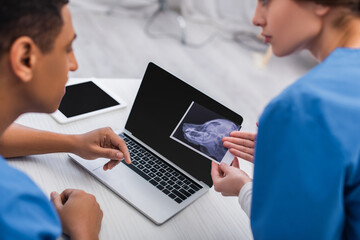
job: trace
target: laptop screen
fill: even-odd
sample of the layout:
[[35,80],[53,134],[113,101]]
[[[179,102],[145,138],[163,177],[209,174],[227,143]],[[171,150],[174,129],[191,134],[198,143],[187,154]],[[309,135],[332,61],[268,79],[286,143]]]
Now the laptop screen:
[[176,77],[152,63],[149,63],[125,127],[133,135],[158,152],[200,181],[202,181],[212,187],[212,182],[210,173],[211,169],[211,160],[220,162],[222,157],[225,155],[226,149],[220,144],[222,136],[227,135],[232,131],[240,129],[243,120],[242,117]]

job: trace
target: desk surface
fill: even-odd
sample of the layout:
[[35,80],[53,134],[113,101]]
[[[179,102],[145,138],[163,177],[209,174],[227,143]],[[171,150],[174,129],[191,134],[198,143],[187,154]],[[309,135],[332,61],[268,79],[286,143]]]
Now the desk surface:
[[[71,160],[66,153],[51,154],[30,156],[8,160],[11,165],[27,173],[40,187],[48,195],[54,190],[60,192],[67,188],[78,188],[95,195],[104,213],[100,239],[217,239],[252,239],[249,220],[238,204],[237,197],[226,198],[212,189],[206,194],[161,226],[157,226],[118,196],[94,178]],[[140,84],[140,80],[134,79],[101,79],[102,83],[121,96],[129,104],[126,108],[70,123],[62,125],[57,123],[49,114],[26,114],[20,117],[16,122],[35,128],[62,133],[82,133],[101,127],[110,126],[116,131],[123,129]],[[250,170],[252,166],[246,165]]]

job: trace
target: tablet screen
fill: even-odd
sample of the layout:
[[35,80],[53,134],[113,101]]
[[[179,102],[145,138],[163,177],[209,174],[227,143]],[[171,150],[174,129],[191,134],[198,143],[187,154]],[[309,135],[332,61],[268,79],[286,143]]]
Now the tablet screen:
[[61,112],[68,118],[99,110],[102,109],[118,105],[121,105],[117,101],[110,96],[94,83],[91,81],[73,85],[66,86],[66,92],[61,102],[59,107],[59,111]]

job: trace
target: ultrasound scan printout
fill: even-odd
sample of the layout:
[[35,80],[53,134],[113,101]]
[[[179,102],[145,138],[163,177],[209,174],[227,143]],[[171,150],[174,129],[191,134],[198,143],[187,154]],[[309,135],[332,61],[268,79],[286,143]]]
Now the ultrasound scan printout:
[[194,102],[193,101],[176,127],[170,137],[174,140],[195,151],[211,160],[214,160],[220,163],[228,150],[223,146],[222,137],[229,136],[232,131],[236,131],[240,129],[240,125],[238,125],[233,122],[226,119],[220,115]]

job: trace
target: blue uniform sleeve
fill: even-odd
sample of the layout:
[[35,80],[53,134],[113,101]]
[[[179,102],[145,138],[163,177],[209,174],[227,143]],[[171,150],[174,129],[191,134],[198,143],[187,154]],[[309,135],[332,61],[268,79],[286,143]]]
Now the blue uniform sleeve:
[[0,239],[6,240],[15,239],[19,240],[28,239],[56,239],[61,233],[61,226],[59,218],[53,205],[36,185],[23,173],[7,165],[4,159],[0,158]]
[[344,222],[344,205],[343,198],[344,170],[341,153],[337,146],[336,137],[331,136],[327,128],[326,121],[318,111],[321,107],[316,100],[311,100],[308,104],[298,97],[272,102],[265,110],[259,122],[259,128],[256,147],[251,218],[251,225],[255,239],[340,239],[342,235]]

